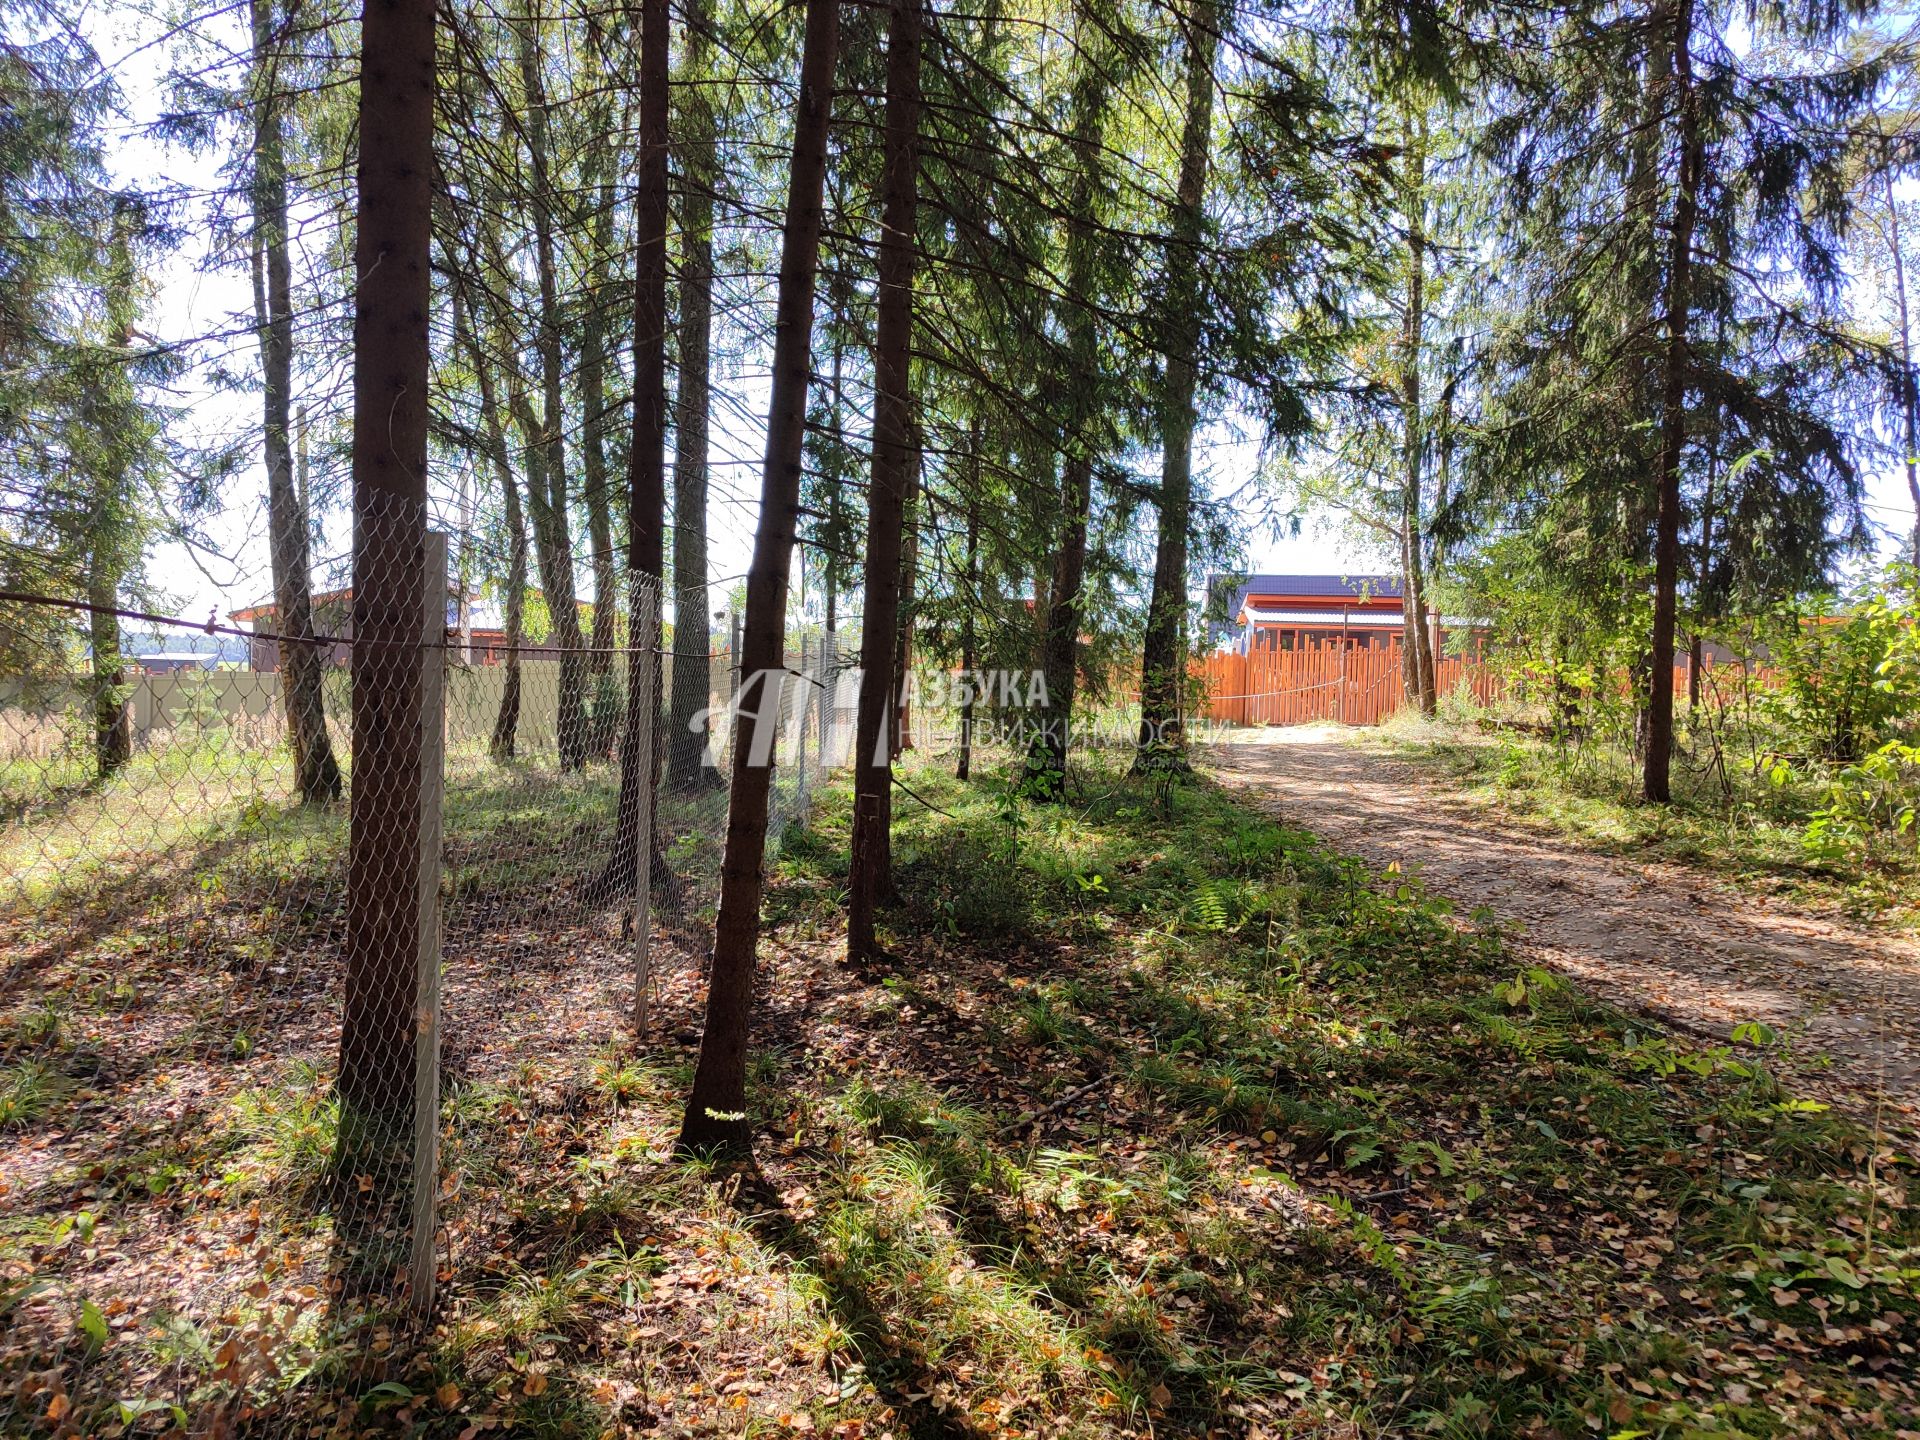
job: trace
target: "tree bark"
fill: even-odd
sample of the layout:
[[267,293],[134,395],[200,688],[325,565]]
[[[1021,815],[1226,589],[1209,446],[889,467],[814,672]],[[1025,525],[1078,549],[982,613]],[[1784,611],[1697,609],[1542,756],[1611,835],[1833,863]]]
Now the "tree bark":
[[527,440],[543,449],[544,495],[536,490],[530,496],[536,544],[553,637],[560,652],[557,735],[560,767],[581,769],[589,755],[589,726],[585,703],[586,660],[577,604],[569,516],[569,497],[564,438],[564,356],[560,325],[547,100],[541,66],[537,16],[527,0],[516,25],[520,70],[526,98],[525,134],[531,174],[529,204],[533,223],[539,304],[536,334],[544,414],[536,420]]
[[[911,675],[914,608],[919,556],[919,537],[913,497],[918,488],[920,445],[917,426],[910,468],[909,501],[903,521],[897,631],[893,662],[895,718],[891,734],[891,756],[896,762],[901,754],[913,748],[911,721]],[[888,863],[883,869],[890,885],[890,842],[883,851]]]
[[251,197],[255,248],[255,305],[262,364],[264,457],[267,480],[269,551],[274,590],[283,703],[300,799],[309,804],[339,799],[344,781],[326,730],[323,683],[329,650],[307,642],[312,635],[309,515],[295,484],[291,438],[293,331],[287,185],[279,82],[271,56],[273,42],[270,0],[251,0],[254,87],[254,171]]
[[[640,647],[659,650],[661,605],[652,606],[654,624],[642,630],[638,603],[642,586],[651,587],[658,598],[663,588],[667,406],[665,390],[667,307],[669,0],[642,0],[640,15],[640,129],[635,212],[634,401],[629,463],[629,574],[636,601],[630,632],[627,702],[629,719],[621,749],[621,782],[614,842],[608,868],[589,885],[590,894],[603,901],[633,893],[640,865],[638,828],[643,787],[655,785],[659,745],[642,750],[639,716],[659,710],[658,670],[649,681]],[[649,853],[648,885],[679,900],[658,843]]]
[[1663,803],[1671,799],[1670,773],[1673,738],[1673,659],[1677,612],[1677,585],[1682,498],[1681,473],[1685,436],[1691,253],[1703,156],[1690,53],[1693,0],[1674,0],[1673,84],[1678,116],[1679,164],[1666,289],[1666,350],[1657,495],[1654,590],[1647,737],[1642,793],[1647,801]]
[[1186,678],[1187,559],[1192,487],[1192,440],[1196,423],[1194,354],[1202,296],[1199,262],[1211,137],[1215,56],[1219,18],[1216,0],[1197,0],[1187,25],[1186,103],[1180,164],[1167,258],[1162,330],[1166,369],[1161,398],[1162,469],[1155,564],[1142,653],[1141,719],[1134,770],[1188,770],[1182,715]]
[[[1705,591],[1712,560],[1713,518],[1718,484],[1719,450],[1721,439],[1721,415],[1716,405],[1713,427],[1713,441],[1701,511],[1701,532],[1696,571],[1696,583],[1701,591]],[[1704,652],[1703,637],[1698,626],[1708,617],[1699,614],[1689,637],[1688,658],[1688,696],[1689,712],[1697,711],[1701,702],[1701,672]]]
[[1059,540],[1054,554],[1042,646],[1042,671],[1045,693],[1026,759],[1025,776],[1030,792],[1041,798],[1057,798],[1063,793],[1071,736],[1080,613],[1092,495],[1097,370],[1094,284],[1096,175],[1103,143],[1108,81],[1105,56],[1097,40],[1098,27],[1075,6],[1082,33],[1071,100],[1070,143],[1076,165],[1069,199],[1064,325],[1069,359],[1063,381],[1069,403],[1063,450]]
[[[594,209],[578,374],[582,411],[582,464],[594,590],[594,602],[586,670],[594,680],[591,749],[595,755],[606,755],[613,741],[617,707],[611,685],[620,598],[612,526],[611,484],[606,453],[606,321],[612,282],[610,258],[614,239],[615,204],[610,141],[594,146],[590,167]],[[590,25],[589,53],[598,48]]]
[[347,888],[347,960],[337,1088],[342,1112],[336,1165],[344,1176],[389,1162],[385,1148],[406,1135],[412,1116],[416,1031],[416,975],[423,924],[431,920],[417,896],[423,775],[421,636],[424,628],[427,500],[430,254],[435,78],[435,6],[431,0],[392,0],[364,6],[361,28],[353,349],[354,639],[352,662],[353,774]]
[[[1653,423],[1622,438],[1623,447],[1642,450],[1649,482],[1633,495],[1625,529],[1633,538],[1632,559],[1642,559],[1641,539],[1657,527],[1661,437],[1658,429],[1660,396],[1664,393],[1665,348],[1657,339],[1663,303],[1662,247],[1660,226],[1662,168],[1670,133],[1668,123],[1672,74],[1672,32],[1668,7],[1676,0],[1648,0],[1648,36],[1640,112],[1629,133],[1630,162],[1626,182],[1626,215],[1644,235],[1625,258],[1631,294],[1645,299],[1647,347],[1633,358],[1644,363],[1644,372],[1635,376],[1636,385],[1642,387]],[[1644,639],[1628,665],[1630,692],[1637,704],[1631,754],[1643,771],[1651,722],[1650,702],[1651,671]]]
[[[564,510],[555,517],[550,466],[556,451],[546,438],[546,427],[528,395],[527,378],[520,372],[517,362],[510,354],[507,358],[507,409],[521,432],[526,504],[532,533],[534,556],[549,614],[548,642],[535,648],[560,655],[558,737],[561,768],[577,770],[584,762],[586,751],[583,643],[573,585],[572,553]],[[564,598],[564,605],[555,603],[556,592]]]
[[104,781],[126,766],[132,754],[131,718],[127,712],[125,683],[117,608],[117,567],[111,555],[111,541],[96,540],[89,554],[88,587],[90,647],[92,654],[95,764],[97,778]]
[[1422,410],[1421,367],[1424,338],[1426,240],[1425,231],[1425,172],[1426,120],[1424,112],[1408,114],[1403,205],[1408,227],[1408,268],[1403,327],[1402,400],[1404,424],[1404,472],[1402,536],[1405,584],[1403,602],[1411,682],[1408,695],[1427,716],[1436,713],[1437,701],[1424,581],[1422,499],[1425,437]]
[[1900,387],[1903,432],[1905,444],[1904,471],[1916,519],[1911,538],[1913,564],[1920,567],[1920,389],[1916,388],[1911,343],[1911,331],[1900,223],[1891,167],[1882,165],[1882,178],[1889,218],[1888,239],[1892,265],[1897,312],[1898,335],[1902,365]]
[[700,1054],[677,1146],[684,1152],[745,1152],[752,1134],[746,1114],[746,1062],[761,903],[773,735],[779,719],[778,688],[784,676],[784,634],[788,574],[799,507],[814,300],[823,217],[823,188],[838,31],[838,0],[807,0],[799,98],[783,235],[769,422],[754,553],[747,586],[747,621],[743,642],[743,686],[759,692],[734,715],[733,774],[714,950]]
[[882,231],[878,261],[878,306],[874,358],[876,383],[863,588],[861,671],[856,720],[848,911],[848,959],[859,962],[879,956],[874,913],[890,886],[891,778],[900,685],[899,656],[906,500],[914,465],[911,369],[912,296],[916,261],[922,0],[893,0],[888,40]]
[[711,327],[713,271],[713,192],[717,170],[712,120],[700,83],[706,78],[711,8],[708,0],[689,0],[685,22],[685,72],[680,219],[682,258],[679,286],[679,368],[675,423],[673,576],[676,594],[667,783],[681,792],[721,781],[707,765],[710,723],[699,718],[710,705],[711,673],[707,578],[707,511],[709,470]]
[[[1453,445],[1453,408],[1455,391],[1460,376],[1455,368],[1443,388],[1439,401],[1438,442],[1438,459],[1434,513],[1437,521],[1444,516],[1450,501],[1450,476]],[[1428,620],[1429,650],[1433,660],[1437,698],[1437,668],[1443,657],[1443,630],[1439,609],[1430,607]],[[1433,565],[1436,573],[1445,560],[1444,545],[1436,535],[1433,551]],[[1455,341],[1456,365],[1459,342]]]
[[514,759],[521,697],[521,646],[523,637],[528,564],[525,522],[490,363],[480,347],[462,285],[453,288],[453,312],[456,343],[466,348],[479,392],[484,444],[502,494],[508,566],[503,607],[503,635],[505,650],[502,694],[489,744],[489,756],[499,763]]
[[979,604],[979,575],[978,552],[981,469],[981,424],[977,411],[970,425],[969,450],[971,482],[967,499],[964,563],[961,656],[963,699],[961,707],[956,778],[964,782],[970,778],[975,700],[974,696],[977,635],[976,611]]

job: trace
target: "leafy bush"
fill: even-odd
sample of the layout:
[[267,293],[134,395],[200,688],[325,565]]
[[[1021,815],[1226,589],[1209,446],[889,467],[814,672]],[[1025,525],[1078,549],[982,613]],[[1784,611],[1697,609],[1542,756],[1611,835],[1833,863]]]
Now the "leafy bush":
[[1805,833],[1805,843],[1811,853],[1825,860],[1856,858],[1872,863],[1883,858],[1882,850],[1898,844],[1912,850],[1920,840],[1915,818],[1920,809],[1920,746],[1893,739],[1856,764],[1843,767],[1829,782],[1827,803],[1816,812]]
[[1767,635],[1779,683],[1769,706],[1806,757],[1852,764],[1889,741],[1909,737],[1920,722],[1920,613],[1915,602],[1920,574],[1911,565],[1899,565],[1866,593],[1855,596],[1838,618],[1806,617],[1794,611],[1775,615]]
[[[1782,684],[1773,701],[1774,712],[1806,752],[1800,767],[1815,771],[1824,785],[1823,801],[1813,813],[1802,838],[1810,854],[1825,861],[1875,864],[1892,859],[1891,850],[1913,848],[1920,802],[1920,570],[1899,564],[1836,620],[1795,623],[1783,630],[1774,648]],[[1772,768],[1776,782],[1786,779],[1790,763],[1782,758]]]

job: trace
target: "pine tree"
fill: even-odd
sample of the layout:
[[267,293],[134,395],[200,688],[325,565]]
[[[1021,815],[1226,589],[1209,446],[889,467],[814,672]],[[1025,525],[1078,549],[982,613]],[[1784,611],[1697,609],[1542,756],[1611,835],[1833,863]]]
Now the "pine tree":
[[[1668,799],[1673,742],[1672,665],[1684,579],[1681,541],[1715,452],[1765,451],[1774,461],[1752,480],[1780,482],[1796,502],[1779,508],[1767,573],[1749,573],[1757,591],[1790,592],[1824,571],[1836,526],[1859,533],[1859,483],[1843,422],[1869,366],[1844,339],[1834,311],[1846,209],[1842,179],[1850,121],[1878,82],[1872,63],[1781,63],[1830,38],[1844,16],[1765,17],[1765,45],[1734,49],[1724,16],[1692,0],[1664,0],[1574,17],[1518,52],[1543,58],[1489,132],[1489,156],[1506,178],[1508,312],[1482,375],[1485,443],[1474,447],[1475,494],[1531,534],[1550,584],[1583,588],[1596,623],[1645,625],[1632,662],[1643,707],[1643,794]],[[1776,257],[1765,269],[1742,262],[1756,252]],[[1550,92],[1556,101],[1544,117],[1533,98]],[[1641,598],[1606,593],[1624,580]]]
[[1212,134],[1215,55],[1222,9],[1211,0],[1198,0],[1186,21],[1186,92],[1177,188],[1171,217],[1161,329],[1165,358],[1160,406],[1161,480],[1158,502],[1158,532],[1141,665],[1141,718],[1137,769],[1183,769],[1187,766],[1181,716],[1186,680],[1187,555],[1191,520],[1196,348],[1202,299],[1199,269]]
[[271,0],[250,0],[252,47],[252,183],[250,188],[255,315],[261,353],[263,421],[270,559],[274,592],[282,693],[299,794],[308,804],[338,799],[344,787],[327,731],[322,686],[326,655],[313,637],[310,573],[310,516],[295,485],[291,430],[294,347],[294,321],[283,107],[278,59],[281,43]]
[[712,110],[707,91],[713,51],[711,5],[705,0],[692,0],[686,11],[678,149],[681,172],[679,219],[681,259],[678,293],[678,384],[674,408],[673,583],[676,593],[671,695],[667,743],[667,784],[683,791],[718,780],[708,769],[706,724],[699,718],[708,707],[711,682],[709,621],[707,611],[709,457],[714,266],[714,191],[719,182]]
[[911,370],[914,277],[916,263],[922,0],[894,0],[888,39],[883,227],[879,246],[878,317],[874,355],[876,387],[871,478],[869,482],[859,704],[855,736],[853,812],[849,883],[848,958],[863,961],[876,958],[875,913],[881,895],[890,888],[889,869],[893,746],[901,736],[894,709],[904,701],[902,592],[910,585],[910,547],[904,544],[908,492],[917,460]]
[[800,474],[810,368],[810,352],[839,16],[837,0],[808,0],[782,243],[772,391],[758,526],[749,580],[741,659],[742,703],[736,715],[722,889],[699,1058],[678,1141],[683,1152],[740,1151],[748,1144],[745,1098],[747,1046],[762,897],[773,735],[780,708],[775,697],[783,681],[787,589],[801,487]]
[[425,623],[429,338],[436,7],[432,0],[368,6],[362,21],[354,342],[354,503],[353,798],[347,881],[347,964],[337,1087],[342,1118],[335,1165],[343,1177],[386,1169],[388,1149],[410,1123],[416,1038],[416,972],[426,923],[416,890],[422,807],[421,640]]

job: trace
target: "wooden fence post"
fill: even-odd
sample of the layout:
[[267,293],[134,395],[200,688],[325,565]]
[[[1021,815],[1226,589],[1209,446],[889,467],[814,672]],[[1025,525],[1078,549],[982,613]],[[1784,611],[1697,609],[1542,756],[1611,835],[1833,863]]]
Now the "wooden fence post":
[[421,638],[420,799],[417,863],[418,945],[416,972],[416,1025],[411,1240],[408,1274],[410,1302],[415,1318],[424,1319],[432,1311],[437,1277],[436,1251],[440,1099],[441,883],[445,675],[449,652],[446,642],[447,542],[445,534],[430,531],[426,537],[424,575],[427,592]]
[[1346,615],[1343,610],[1342,627],[1339,651],[1339,677],[1336,691],[1339,707],[1338,722],[1345,726],[1347,722],[1347,665],[1348,649],[1346,641]]

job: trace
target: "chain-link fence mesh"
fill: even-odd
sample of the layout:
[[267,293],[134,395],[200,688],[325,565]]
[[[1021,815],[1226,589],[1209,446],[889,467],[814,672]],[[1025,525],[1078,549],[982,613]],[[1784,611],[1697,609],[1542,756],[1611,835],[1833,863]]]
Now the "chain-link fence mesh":
[[[0,1431],[27,1434],[351,1432],[415,1392],[426,1316],[456,1312],[509,1234],[515,1210],[482,1148],[463,1144],[484,1118],[540,1125],[544,1078],[579,1071],[647,1019],[647,996],[664,975],[698,986],[710,945],[726,819],[738,625],[703,586],[664,595],[641,577],[615,624],[527,625],[524,602],[500,624],[472,583],[474,546],[419,533],[357,566],[359,584],[258,605],[215,627],[244,659],[138,661],[101,640],[112,619],[179,636],[184,627],[55,596],[0,600],[0,865]],[[799,625],[790,632],[772,802],[774,843],[851,745],[853,689],[833,635]]]

